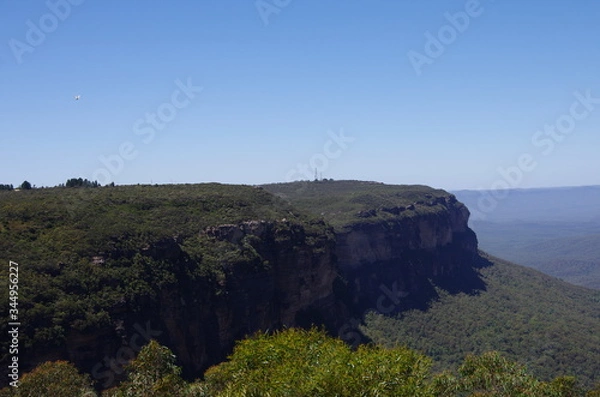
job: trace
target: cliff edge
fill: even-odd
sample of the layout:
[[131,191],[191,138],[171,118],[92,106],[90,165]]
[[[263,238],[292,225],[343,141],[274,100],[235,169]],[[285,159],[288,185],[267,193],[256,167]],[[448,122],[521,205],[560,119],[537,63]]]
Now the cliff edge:
[[337,266],[345,283],[345,303],[355,311],[380,310],[377,306],[383,295],[394,302],[394,311],[426,305],[427,301],[435,296],[434,285],[441,285],[450,289],[470,289],[482,287],[472,272],[477,256],[477,239],[475,233],[468,227],[469,211],[455,196],[445,191],[419,185],[386,185],[374,182],[352,181],[317,181],[269,185],[265,188],[299,208],[321,217],[335,227]]

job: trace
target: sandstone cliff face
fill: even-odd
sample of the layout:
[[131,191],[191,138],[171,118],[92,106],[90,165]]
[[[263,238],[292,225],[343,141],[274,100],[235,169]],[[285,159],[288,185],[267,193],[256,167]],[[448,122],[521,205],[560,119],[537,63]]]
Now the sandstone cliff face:
[[[235,340],[260,330],[270,330],[295,326],[300,322],[310,320],[309,316],[326,317],[333,313],[335,304],[332,287],[336,272],[333,256],[334,241],[323,235],[312,235],[300,225],[289,224],[285,221],[275,223],[260,221],[245,222],[239,225],[225,225],[209,228],[203,232],[219,240],[225,240],[234,244],[239,244],[250,235],[256,237],[253,247],[264,261],[269,263],[265,268],[257,271],[250,269],[231,269],[224,281],[223,292],[216,297],[201,293],[197,302],[185,303],[176,291],[170,291],[170,298],[163,300],[166,312],[186,314],[180,321],[172,319],[164,323],[170,335],[181,335],[173,339],[178,351],[184,351],[194,370],[200,370],[224,357],[224,353],[230,351]],[[185,342],[195,340],[194,350]]]
[[[369,211],[369,221],[355,224],[338,232],[336,236],[337,243],[336,253],[340,270],[347,281],[353,303],[358,305],[362,309],[374,308],[376,301],[382,293],[381,289],[393,284],[402,297],[421,293],[430,278],[453,277],[466,269],[470,269],[477,252],[477,241],[474,232],[468,228],[469,210],[451,195],[444,197],[439,197],[428,202],[418,202],[406,207],[383,208]],[[387,217],[379,221],[374,221],[380,212],[396,214],[393,218]],[[426,211],[436,206],[436,211]]]
[[[188,377],[198,377],[208,367],[224,359],[231,351],[235,341],[256,332],[317,323],[340,321],[341,312],[335,301],[332,287],[338,271],[335,266],[333,234],[310,231],[301,224],[281,220],[276,222],[254,221],[210,227],[201,232],[202,237],[215,244],[227,242],[230,246],[254,250],[255,260],[233,263],[223,262],[224,274],[217,280],[202,278],[190,281],[182,271],[176,283],[160,289],[158,299],[145,303],[141,311],[130,310],[125,306],[112,314],[115,321],[115,329],[103,338],[103,344],[93,343],[84,335],[72,335],[68,346],[69,358],[99,381],[103,387],[108,387],[122,377],[122,362],[118,361],[119,349],[139,350],[139,346],[132,346],[131,340],[137,336],[136,344],[145,344],[147,335],[172,348]],[[176,267],[183,268],[190,259],[175,240],[160,242],[148,248],[144,254],[169,261]],[[97,362],[103,356],[114,359],[113,366]],[[90,354],[82,354],[84,349]]]

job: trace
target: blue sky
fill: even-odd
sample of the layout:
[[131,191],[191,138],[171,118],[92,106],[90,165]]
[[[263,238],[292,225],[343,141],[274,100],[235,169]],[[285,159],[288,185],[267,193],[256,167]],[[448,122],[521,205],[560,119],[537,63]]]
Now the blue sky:
[[600,3],[593,1],[378,1],[350,0],[342,2],[307,0],[128,2],[84,0],[0,1],[0,183],[20,184],[25,179],[38,186],[54,186],[73,176],[120,184],[217,182],[254,184],[311,178],[315,166],[324,178],[377,180],[388,183],[424,184],[445,189],[590,185],[600,184],[600,45]]

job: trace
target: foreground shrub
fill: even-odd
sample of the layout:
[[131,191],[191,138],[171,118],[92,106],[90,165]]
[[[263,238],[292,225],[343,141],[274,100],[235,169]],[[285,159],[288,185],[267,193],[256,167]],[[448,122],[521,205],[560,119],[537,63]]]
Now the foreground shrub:
[[43,363],[30,372],[22,376],[17,388],[4,389],[0,395],[5,396],[34,397],[71,397],[76,396],[89,397],[96,396],[90,379],[88,375],[80,374],[74,365],[65,361],[56,361]]
[[119,397],[140,396],[147,397],[172,397],[183,396],[187,385],[180,376],[181,370],[175,363],[176,357],[168,348],[160,345],[153,339],[150,343],[142,348],[137,358],[133,360],[127,367],[128,371],[128,379],[117,388],[106,391],[102,396]]
[[[533,397],[600,397],[600,384],[586,393],[578,387],[574,377],[559,377],[550,382],[541,381],[530,374],[524,366],[506,359],[496,352],[468,356],[455,373],[446,372],[433,376],[430,372],[430,359],[414,351],[399,347],[388,349],[372,345],[365,345],[353,350],[341,340],[329,337],[323,331],[315,330],[288,329],[271,335],[259,334],[238,343],[228,361],[210,368],[205,374],[205,380],[189,384],[180,377],[181,369],[175,365],[175,357],[169,349],[152,340],[128,366],[128,379],[118,386],[102,393],[103,397],[329,397]],[[20,396],[85,397],[97,396],[87,375],[80,375],[74,366],[63,361],[45,363],[23,376],[19,387],[0,389],[0,397]]]
[[542,382],[530,375],[524,366],[506,359],[496,352],[489,352],[480,356],[468,355],[458,371],[458,377],[448,372],[436,376],[432,383],[432,394],[439,397],[458,397],[462,396],[495,397],[573,397],[582,395],[576,386],[575,378],[569,377],[557,378],[550,383]]
[[207,388],[213,396],[288,396],[292,397],[309,396],[346,396],[350,397],[363,396],[424,396],[424,383],[430,367],[430,360],[416,352],[401,348],[387,349],[374,346],[362,346],[354,352],[340,340],[327,337],[324,332],[313,329],[308,331],[296,329],[289,329],[270,336],[258,334],[239,343],[228,361],[208,370],[205,375]]

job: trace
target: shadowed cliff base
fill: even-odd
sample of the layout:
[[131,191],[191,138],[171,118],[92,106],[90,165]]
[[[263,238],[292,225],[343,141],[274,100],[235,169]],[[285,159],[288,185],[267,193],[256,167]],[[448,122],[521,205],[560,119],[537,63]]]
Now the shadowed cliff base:
[[472,262],[471,266],[460,268],[457,272],[450,276],[446,277],[435,277],[432,281],[434,285],[446,291],[451,294],[455,294],[464,293],[470,295],[475,295],[486,290],[486,283],[478,269],[486,268],[494,264],[486,257],[478,254]]
[[360,344],[378,342],[372,339],[370,332],[364,332],[374,314],[392,320],[406,313],[417,311],[425,313],[434,305],[448,296],[476,296],[487,291],[486,281],[483,277],[480,270],[494,265],[487,257],[477,255],[473,261],[473,265],[461,267],[451,275],[429,277],[425,276],[399,272],[399,268],[406,270],[408,266],[398,266],[397,262],[373,264],[378,268],[378,273],[354,274],[355,279],[367,279],[371,282],[365,286],[369,292],[356,291],[344,278],[339,277],[334,285],[334,290],[337,299],[350,309],[350,317],[337,331],[336,335],[356,349]]
[[[413,265],[407,265],[396,260],[374,263],[370,266],[346,272],[345,276],[341,276],[337,281],[340,285],[336,290],[336,297],[344,302],[345,306],[350,308],[353,316],[371,310],[387,315],[394,315],[400,312],[413,309],[426,310],[432,301],[439,299],[441,291],[450,294],[463,294],[474,295],[486,290],[486,284],[476,268],[492,265],[481,257],[477,257],[475,266],[466,266],[458,268],[451,274],[433,276],[416,273]],[[354,280],[354,284],[347,281]]]

